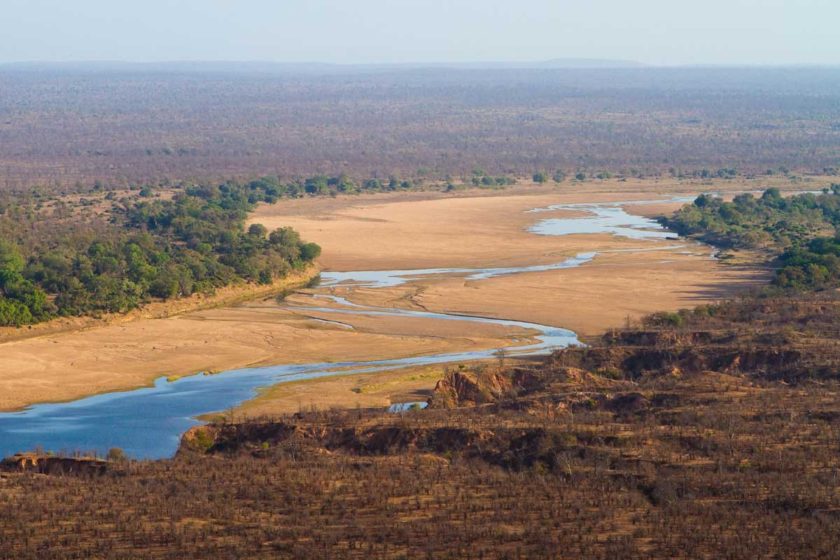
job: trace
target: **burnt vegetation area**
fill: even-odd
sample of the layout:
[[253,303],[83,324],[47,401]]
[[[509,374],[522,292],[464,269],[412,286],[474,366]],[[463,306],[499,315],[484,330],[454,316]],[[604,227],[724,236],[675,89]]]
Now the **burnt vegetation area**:
[[780,299],[744,299],[681,315],[680,322],[655,314],[636,327],[612,331],[586,348],[568,348],[541,361],[452,368],[438,385],[427,410],[393,414],[371,410],[308,412],[278,418],[218,424],[194,429],[185,436],[178,456],[171,461],[110,463],[104,473],[5,473],[0,480],[0,556],[17,558],[86,557],[180,557],[385,558],[426,557],[523,558],[585,557],[590,558],[832,558],[840,542],[840,475],[837,329],[840,324],[840,298],[828,293]]
[[203,71],[146,67],[111,68],[33,67],[0,68],[0,188],[23,190],[37,185],[56,190],[101,181],[107,185],[158,184],[171,180],[216,181],[265,175],[305,176],[317,172],[387,180],[390,172],[409,178],[467,176],[476,166],[495,176],[510,174],[526,176],[541,170],[563,169],[570,174],[608,171],[627,175],[656,174],[715,174],[717,168],[748,173],[783,172],[787,169],[818,173],[836,173],[840,140],[840,71],[833,69],[559,69],[525,70],[434,69],[319,71],[210,69]]

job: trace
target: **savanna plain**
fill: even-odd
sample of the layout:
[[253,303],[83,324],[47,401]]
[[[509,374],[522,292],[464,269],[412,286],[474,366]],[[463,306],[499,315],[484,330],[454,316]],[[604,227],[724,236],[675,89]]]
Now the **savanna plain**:
[[833,69],[385,70],[375,73],[182,71],[0,68],[0,359],[0,519],[0,558],[833,558],[840,544],[840,373],[840,247],[839,74]]

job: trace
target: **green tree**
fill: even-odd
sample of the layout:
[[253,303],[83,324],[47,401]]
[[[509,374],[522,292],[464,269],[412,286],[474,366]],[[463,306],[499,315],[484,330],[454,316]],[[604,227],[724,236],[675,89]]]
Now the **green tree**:
[[20,326],[32,323],[33,319],[32,315],[28,308],[22,303],[0,297],[0,325],[5,326]]
[[250,225],[248,231],[248,235],[260,238],[265,238],[268,232],[267,228],[263,224],[254,224]]
[[17,247],[8,241],[0,239],[0,288],[4,288],[11,283],[19,279],[25,265],[25,261]]
[[322,249],[318,244],[314,243],[306,243],[301,246],[300,250],[300,254],[301,258],[305,261],[311,262],[318,258],[321,254]]

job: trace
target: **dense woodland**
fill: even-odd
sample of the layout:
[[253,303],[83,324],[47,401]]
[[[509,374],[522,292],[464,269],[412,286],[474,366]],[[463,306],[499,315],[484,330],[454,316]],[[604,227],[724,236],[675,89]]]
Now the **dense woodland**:
[[538,70],[420,69],[342,72],[220,68],[208,71],[152,67],[22,67],[0,68],[0,188],[23,190],[39,185],[52,191],[94,184],[119,187],[180,181],[209,182],[281,174],[287,179],[319,172],[387,181],[390,173],[413,179],[468,178],[476,166],[495,177],[505,175],[529,176],[540,171],[565,170],[569,175],[611,172],[631,176],[652,174],[706,176],[733,169],[745,174],[798,172],[835,173],[840,166],[840,69],[542,69]]
[[664,224],[683,235],[693,236],[713,245],[727,249],[757,249],[766,251],[776,258],[778,268],[774,284],[782,288],[797,290],[821,289],[840,286],[840,241],[837,236],[840,223],[840,184],[835,184],[820,194],[807,193],[784,198],[777,189],[768,189],[759,198],[747,193],[736,196],[730,203],[714,196],[702,195],[671,217],[663,220]]
[[313,261],[320,255],[320,246],[302,241],[296,231],[286,227],[270,232],[256,223],[244,231],[246,215],[260,202],[274,202],[281,194],[277,181],[259,180],[243,186],[233,182],[186,187],[166,199],[141,191],[140,196],[115,200],[105,197],[99,202],[106,210],[101,214],[81,215],[54,199],[46,205],[12,200],[0,207],[0,325],[24,325],[56,317],[131,310],[153,298],[166,300],[198,293],[211,293],[217,288],[244,281],[268,284]]
[[[288,180],[269,175],[243,183],[230,181],[220,184],[183,182],[165,187],[146,185],[119,190],[99,183],[82,191],[82,196],[62,196],[34,189],[24,193],[0,193],[0,326],[19,326],[43,321],[54,317],[128,311],[153,298],[166,300],[198,293],[211,293],[217,288],[241,281],[267,284],[313,261],[321,254],[318,245],[301,241],[297,233],[286,227],[270,233],[257,224],[244,231],[245,217],[259,202],[273,204],[282,199],[415,190],[425,188],[452,190],[466,187],[446,182],[424,183],[391,176],[383,180],[371,178],[359,182],[344,174],[336,176],[320,175]],[[493,176],[475,168],[468,184],[484,188],[498,188],[516,183],[510,176]],[[559,171],[551,175],[554,182],[563,182],[567,177]],[[540,176],[538,182],[548,182],[548,175]]]

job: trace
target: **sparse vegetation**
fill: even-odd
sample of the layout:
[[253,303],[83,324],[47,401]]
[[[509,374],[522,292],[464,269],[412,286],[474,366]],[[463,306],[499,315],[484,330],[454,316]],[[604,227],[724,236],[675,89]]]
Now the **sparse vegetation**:
[[137,185],[167,185],[183,179],[210,183],[282,173],[286,181],[321,170],[344,172],[355,180],[334,186],[347,190],[362,187],[367,179],[391,186],[383,170],[411,179],[470,178],[471,169],[480,167],[488,177],[531,176],[535,171],[562,168],[592,176],[606,172],[628,176],[731,177],[735,171],[742,175],[837,172],[840,72],[830,68],[750,69],[654,69],[626,70],[425,70],[336,75],[270,74],[242,71],[203,74],[148,71],[140,74],[75,70],[33,72],[4,69],[0,78],[0,120],[6,141],[0,148],[0,188],[24,191],[36,185],[43,193],[93,188],[100,191]]
[[541,364],[453,368],[436,392],[431,409],[399,415],[367,410],[311,412],[244,423],[225,423],[193,430],[173,461],[110,464],[103,475],[69,470],[62,476],[4,473],[0,479],[0,556],[20,558],[99,557],[169,558],[268,557],[396,558],[413,557],[555,558],[559,556],[605,558],[698,557],[744,559],[779,557],[831,558],[838,545],[837,445],[840,410],[836,333],[840,319],[840,300],[832,293],[775,299],[747,299],[680,313],[681,325],[653,316],[640,327],[613,331],[589,347],[560,351]]

